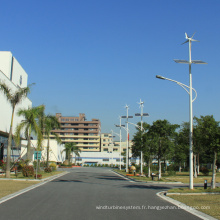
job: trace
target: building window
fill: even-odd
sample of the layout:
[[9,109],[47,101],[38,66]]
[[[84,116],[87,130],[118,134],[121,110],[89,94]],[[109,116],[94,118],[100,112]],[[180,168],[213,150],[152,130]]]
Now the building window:
[[108,151],[108,148],[104,148],[104,151]]
[[103,159],[103,161],[109,161],[109,159]]

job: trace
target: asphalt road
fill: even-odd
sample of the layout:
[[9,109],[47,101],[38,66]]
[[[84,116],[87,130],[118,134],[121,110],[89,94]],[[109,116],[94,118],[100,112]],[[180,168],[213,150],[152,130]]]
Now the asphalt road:
[[59,219],[84,220],[126,220],[143,219],[156,220],[160,219],[179,220],[183,219],[192,220],[199,218],[187,212],[160,198],[155,193],[170,188],[170,186],[154,185],[144,183],[140,183],[126,180],[108,169],[102,168],[82,168],[71,169],[69,173],[43,185],[0,204],[0,219],[9,220],[55,220]]

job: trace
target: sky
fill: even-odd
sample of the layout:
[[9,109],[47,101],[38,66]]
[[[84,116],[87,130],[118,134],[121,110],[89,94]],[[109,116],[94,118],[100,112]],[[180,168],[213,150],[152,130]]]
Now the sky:
[[[129,105],[129,116],[140,112],[138,101],[144,101],[144,112],[149,113],[149,117],[144,118],[145,122],[152,124],[153,121],[167,119],[170,123],[181,124],[189,119],[189,95],[178,85],[169,81],[157,79],[155,75],[161,75],[189,85],[189,65],[175,63],[172,59],[189,59],[188,44],[181,45],[185,40],[185,32],[190,36],[195,32],[194,38],[200,42],[192,42],[192,60],[201,60],[207,62],[207,65],[192,65],[193,88],[197,90],[198,96],[193,105],[193,115],[198,117],[208,115],[212,115],[220,122],[220,75],[219,71],[220,35],[220,0],[209,1],[205,0],[156,0],[152,1],[146,0],[45,0],[32,1],[28,0],[1,1],[1,17],[0,21],[1,33],[0,51],[10,51],[28,74],[28,84],[35,83],[29,96],[34,106],[45,104],[47,113],[53,114],[60,113],[64,116],[76,116],[80,113],[85,113],[88,121],[94,118],[100,119],[102,127],[102,133],[108,133],[113,129],[117,134],[120,130],[113,125],[119,124],[119,116],[126,115],[125,105]],[[135,126],[129,125],[131,136],[136,131]],[[128,121],[135,124],[141,119],[136,117]],[[125,139],[125,130],[122,137]]]

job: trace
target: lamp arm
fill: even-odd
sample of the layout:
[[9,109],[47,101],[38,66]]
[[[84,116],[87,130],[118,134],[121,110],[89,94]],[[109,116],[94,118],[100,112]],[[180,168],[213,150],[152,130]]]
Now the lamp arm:
[[[175,82],[179,85],[189,94],[190,94],[188,90],[184,87],[187,87],[189,90],[190,88],[190,87],[182,83],[175,81],[173,82]],[[195,101],[197,97],[197,93],[195,89],[193,87],[192,89],[195,93],[195,98],[191,101],[194,102]]]

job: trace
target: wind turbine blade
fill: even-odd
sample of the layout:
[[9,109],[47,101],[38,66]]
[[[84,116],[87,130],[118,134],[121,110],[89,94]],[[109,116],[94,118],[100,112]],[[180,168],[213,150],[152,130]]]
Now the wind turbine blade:
[[196,32],[195,31],[191,37],[192,39],[193,37],[194,36]]
[[185,42],[180,45],[182,45],[190,41],[188,40],[185,41]]
[[191,40],[191,41],[200,42],[198,40],[192,39]]
[[185,33],[185,38],[188,39],[189,38],[186,32]]

